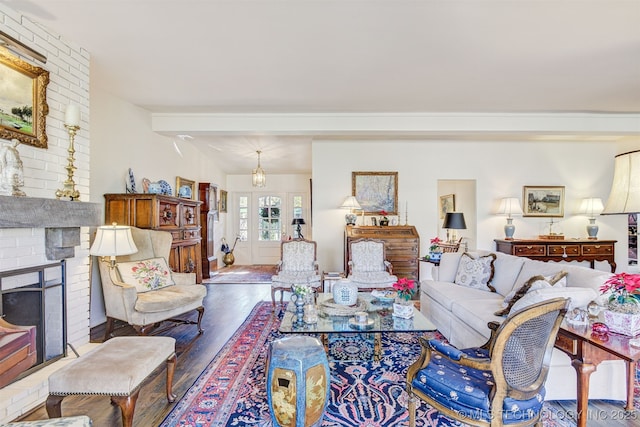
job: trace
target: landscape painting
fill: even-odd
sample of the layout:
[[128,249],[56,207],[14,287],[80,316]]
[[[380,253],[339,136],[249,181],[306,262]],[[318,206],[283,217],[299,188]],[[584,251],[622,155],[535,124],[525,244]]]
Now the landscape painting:
[[523,208],[524,216],[535,217],[564,217],[564,186],[525,186],[523,189]]
[[380,215],[383,210],[387,215],[397,215],[398,203],[398,197],[397,193],[398,185],[398,172],[352,172],[352,193],[358,201],[365,214],[372,215]]

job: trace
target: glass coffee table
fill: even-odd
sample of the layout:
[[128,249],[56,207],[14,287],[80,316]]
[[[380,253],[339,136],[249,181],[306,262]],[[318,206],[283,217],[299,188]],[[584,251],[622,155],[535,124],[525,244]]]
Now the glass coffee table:
[[[304,324],[299,327],[296,323],[295,305],[291,302],[287,305],[279,330],[282,334],[316,334],[320,335],[328,351],[328,334],[374,334],[374,359],[379,361],[381,354],[381,334],[389,332],[423,332],[434,331],[438,328],[413,306],[413,317],[407,319],[393,316],[393,306],[392,301],[383,301],[374,297],[369,293],[358,293],[358,303],[352,307],[343,306],[338,308],[333,302],[333,297],[331,293],[318,293],[316,301],[316,305],[318,313],[318,322],[313,324]],[[367,313],[367,323],[356,322],[355,315],[359,310]]]

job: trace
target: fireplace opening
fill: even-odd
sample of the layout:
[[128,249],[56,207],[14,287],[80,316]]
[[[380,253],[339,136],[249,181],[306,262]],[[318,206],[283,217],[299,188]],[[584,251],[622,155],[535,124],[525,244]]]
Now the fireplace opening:
[[[66,336],[66,264],[64,260],[55,263],[15,270],[0,272],[0,316],[6,326],[0,329],[0,375],[4,374],[4,378],[0,377],[0,387],[23,377],[65,356],[67,347]],[[27,352],[27,344],[18,344],[19,335],[31,330],[35,331],[35,360],[27,367],[22,355]]]

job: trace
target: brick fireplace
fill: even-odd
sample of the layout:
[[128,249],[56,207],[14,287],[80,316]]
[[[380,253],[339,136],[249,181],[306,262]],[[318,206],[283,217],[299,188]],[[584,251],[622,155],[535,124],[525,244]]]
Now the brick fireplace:
[[[27,286],[33,286],[33,275],[42,266],[56,266],[59,270],[46,273],[46,282],[53,285],[64,281],[64,288],[56,287],[52,295],[65,294],[66,298],[46,300],[44,295],[35,299],[47,303],[58,304],[43,321],[51,321],[49,326],[60,329],[58,336],[48,338],[52,346],[49,350],[44,348],[39,358],[45,368],[38,370],[29,369],[15,381],[0,390],[0,423],[11,421],[42,403],[47,395],[47,377],[69,358],[60,359],[67,350],[66,341],[82,351],[89,342],[89,248],[89,228],[102,224],[101,204],[27,197],[0,196],[0,267],[0,276],[11,276],[12,272],[25,273],[28,279],[10,279],[8,284],[3,284],[3,289],[10,292],[25,286],[20,280],[27,282]],[[8,310],[16,314],[19,308],[4,306]],[[32,296],[19,304],[31,304]],[[63,316],[67,319],[67,327],[62,326]],[[28,318],[26,323],[32,324],[37,323]],[[11,295],[12,302],[16,295]]]

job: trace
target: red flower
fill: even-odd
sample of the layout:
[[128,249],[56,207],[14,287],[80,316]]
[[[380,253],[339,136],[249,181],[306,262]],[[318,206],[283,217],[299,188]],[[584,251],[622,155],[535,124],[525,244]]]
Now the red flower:
[[406,300],[410,299],[413,294],[414,294],[416,289],[414,280],[405,278],[400,278],[397,282],[393,284],[393,288],[397,291],[399,297]]
[[609,301],[617,300],[620,303],[629,302],[633,300],[640,300],[640,274],[631,274],[622,272],[624,273],[619,273],[612,276],[600,287],[600,292],[604,294],[610,293]]
[[380,215],[385,216],[389,215],[387,214],[389,213],[384,210],[381,210],[380,213]]

